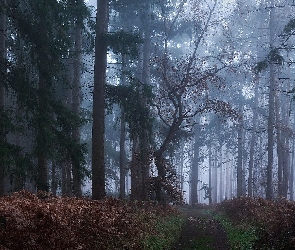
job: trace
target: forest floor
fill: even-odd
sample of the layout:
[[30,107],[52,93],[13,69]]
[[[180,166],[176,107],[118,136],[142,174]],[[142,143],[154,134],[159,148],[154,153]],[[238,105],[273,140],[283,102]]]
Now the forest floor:
[[216,250],[214,249],[223,250],[231,249],[230,248],[226,233],[225,231],[219,222],[213,218],[214,207],[202,207],[182,206],[184,207],[179,207],[179,211],[184,217],[186,221],[182,229],[181,234],[179,238],[172,247],[171,250],[187,250],[191,249],[198,250]]

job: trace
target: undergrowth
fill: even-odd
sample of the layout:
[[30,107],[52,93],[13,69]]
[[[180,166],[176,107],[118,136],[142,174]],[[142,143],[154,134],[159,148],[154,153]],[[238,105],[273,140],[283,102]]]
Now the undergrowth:
[[156,223],[154,231],[145,238],[143,242],[143,249],[148,250],[158,250],[167,249],[167,246],[169,246],[173,244],[176,238],[177,239],[178,238],[181,232],[182,226],[183,225],[185,220],[180,216],[173,216],[167,218],[158,220]]
[[246,241],[251,243],[251,249],[257,249],[261,250],[272,249],[280,250],[287,249],[295,249],[295,202],[284,199],[280,199],[273,201],[268,200],[258,197],[242,197],[222,202],[217,208],[217,210],[225,215],[230,221],[226,221],[227,227],[232,230],[239,232],[240,227],[245,234],[241,234],[241,242]]
[[[169,240],[177,230],[178,220],[177,212],[169,206],[165,207],[146,202],[130,202],[109,198],[99,201],[94,201],[89,199],[85,199],[54,197],[42,192],[36,195],[25,191],[21,191],[5,197],[0,197],[0,249],[19,250],[29,250],[33,249],[37,250],[84,249],[98,249],[103,250],[126,249],[143,249],[141,245],[145,244],[145,249],[162,249],[160,248],[153,248],[149,245],[149,241],[155,243],[159,246],[162,244],[168,244]],[[153,236],[157,236],[152,241],[148,238]]]
[[255,243],[258,239],[255,227],[251,225],[245,224],[234,225],[227,217],[222,214],[218,214],[214,215],[214,218],[219,221],[225,230],[231,247],[231,249],[248,250],[252,250]]

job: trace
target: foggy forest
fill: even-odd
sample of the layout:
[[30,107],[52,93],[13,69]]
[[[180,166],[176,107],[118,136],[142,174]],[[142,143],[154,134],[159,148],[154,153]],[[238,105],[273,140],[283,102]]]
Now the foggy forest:
[[[28,196],[33,201],[35,196],[90,198],[88,202],[106,200],[108,207],[124,200],[156,203],[165,206],[175,204],[198,206],[207,206],[222,203],[225,210],[230,208],[228,201],[234,199],[236,208],[252,202],[239,197],[264,204],[281,199],[285,202],[294,201],[295,153],[295,76],[295,14],[295,0],[74,0],[0,0],[0,197],[10,195],[18,197]],[[126,248],[114,246],[106,249],[144,249],[135,244]],[[0,232],[5,223],[0,204]],[[80,244],[81,248],[66,248],[71,249],[99,249]],[[78,200],[71,200],[73,206],[80,206]],[[295,204],[292,209],[294,222]],[[14,247],[6,249],[27,249]],[[255,249],[251,248],[231,248],[236,249]]]

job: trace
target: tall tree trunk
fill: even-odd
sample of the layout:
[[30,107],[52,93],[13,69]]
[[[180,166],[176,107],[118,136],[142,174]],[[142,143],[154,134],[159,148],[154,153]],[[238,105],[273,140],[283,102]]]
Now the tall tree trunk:
[[[290,187],[290,162],[291,158],[290,151],[290,139],[292,135],[288,130],[283,130],[282,132],[283,148],[284,155],[283,162],[283,192],[283,196],[287,198],[288,194],[288,187]],[[289,128],[290,127],[290,123],[291,103],[292,100],[290,95],[285,96],[284,94],[283,96],[282,109],[282,121],[285,127]],[[287,79],[287,84],[284,90],[288,91],[289,90],[291,89],[290,78],[290,67],[288,67],[288,75],[289,79]],[[289,54],[286,56],[289,57]]]
[[42,73],[40,73],[39,80],[39,105],[38,109],[39,109],[38,113],[37,136],[37,142],[36,146],[37,156],[37,177],[36,182],[37,190],[46,191],[48,192],[49,190],[47,171],[47,167],[46,150],[48,150],[46,147],[46,131],[44,131],[44,127],[45,129],[47,124],[45,124],[46,120],[44,118],[44,114],[46,117],[46,103],[47,99],[46,94],[46,81],[43,77]]
[[[6,26],[4,10],[3,8],[0,8],[0,80],[0,124],[1,122],[2,124],[3,119],[2,117],[4,113],[5,97],[4,93],[5,91],[4,86],[4,82],[6,70],[5,64],[6,56],[6,45],[5,40]],[[4,155],[0,153],[0,196],[4,196],[5,178],[5,162]],[[5,141],[5,133],[3,125],[1,124],[0,126],[0,148],[4,147]],[[2,7],[6,5],[6,0],[2,0],[0,3],[1,3]]]
[[213,189],[212,184],[212,146],[210,141],[209,150],[209,177],[208,175],[209,182],[208,187],[209,185],[209,189],[208,193],[209,197],[208,196],[209,200],[209,205],[213,204],[212,203],[212,187]]
[[181,140],[180,158],[180,161],[178,169],[179,180],[180,184],[179,187],[181,192],[183,192],[183,188],[184,184],[183,182],[184,180],[183,176],[184,162],[185,158],[185,154],[184,150],[185,144],[184,140]]
[[225,157],[226,161],[225,168],[225,184],[226,182],[225,187],[225,199],[230,199],[231,197],[231,192],[232,194],[231,187],[232,178],[231,173],[231,165],[229,163],[228,157],[228,153],[226,150]]
[[105,183],[105,166],[104,147],[105,125],[105,86],[106,78],[107,56],[107,46],[106,35],[108,31],[108,15],[109,10],[108,6],[109,2],[108,0],[97,0],[97,7],[98,9],[96,18],[97,22],[96,27],[95,56],[94,79],[93,108],[93,116],[92,139],[92,198],[98,200],[96,199],[101,199],[106,196]]
[[71,175],[71,165],[69,160],[67,161],[65,161],[62,165],[62,195],[65,196],[71,197],[72,196]]
[[238,150],[237,169],[237,197],[243,196],[243,105],[241,102],[240,106],[240,110],[241,116],[242,117],[238,126]]
[[120,199],[124,199],[125,197],[125,185],[126,167],[126,160],[125,141],[125,136],[126,132],[125,125],[124,111],[122,108],[121,112],[120,137],[120,191],[119,195]]
[[[273,181],[272,177],[273,173],[273,163],[274,159],[273,155],[274,141],[274,126],[275,118],[274,114],[275,110],[275,90],[276,92],[275,67],[274,62],[270,62],[270,82],[269,99],[268,104],[269,108],[268,121],[268,126],[267,130],[268,134],[268,152],[267,175],[266,198],[267,199],[272,199],[273,197]],[[275,19],[275,15],[274,0],[271,0],[270,19],[269,23],[270,35],[270,50],[274,50],[274,44],[275,34],[274,29]]]
[[283,145],[281,133],[281,126],[280,107],[280,103],[279,98],[277,92],[275,95],[275,115],[276,119],[275,119],[277,135],[277,148],[278,168],[278,195],[281,196],[283,195],[283,160],[284,154],[283,149]]
[[[149,132],[145,127],[142,131],[142,140],[140,150],[140,154],[143,159],[142,170],[143,195],[142,200],[144,200],[148,199],[148,182],[150,167],[150,145]],[[151,15],[150,4],[148,3],[149,5],[147,15],[147,22],[145,30],[145,35],[143,47],[143,61],[142,78],[142,82],[145,84],[150,84],[150,64],[151,42]],[[143,106],[147,106],[148,105],[145,98],[142,99],[143,105]],[[144,96],[143,91],[142,92],[142,96]]]
[[219,177],[219,202],[221,202],[222,201],[224,196],[223,193],[223,179],[224,181],[223,174],[223,165],[222,160],[223,156],[222,151],[222,146],[220,142],[219,149]]
[[[24,189],[25,183],[25,172],[24,174],[21,168],[23,166],[18,166],[17,164],[9,167],[11,167],[15,169],[11,171],[14,171],[12,183],[12,190],[15,192],[17,192]],[[18,146],[22,146],[21,143],[21,134],[19,133],[15,133],[13,136],[14,141],[14,145]],[[20,115],[20,114],[17,109],[16,113],[17,112],[18,114],[16,115]]]
[[198,121],[196,125],[195,126],[194,147],[194,153],[192,166],[191,177],[191,204],[197,204],[198,202],[198,192],[199,172],[199,158],[200,142],[199,144],[200,138],[201,127],[200,124],[200,119],[198,119]]
[[265,152],[264,148],[264,144],[265,142],[263,137],[261,136],[260,135],[259,146],[259,164],[256,164],[259,166],[257,170],[256,171],[256,179],[261,181],[264,182],[264,184],[260,185],[257,185],[256,192],[256,196],[262,196],[262,194],[266,194],[267,186],[267,184],[265,183],[265,179],[262,179],[264,175],[263,170],[264,172],[263,163],[264,165],[263,156]]
[[[295,161],[295,141],[293,137],[292,144],[292,155],[290,167],[290,173],[289,188],[290,196],[290,200],[294,200],[294,178],[295,173],[294,169]],[[295,131],[295,116],[293,113],[293,131]]]
[[255,142],[257,138],[256,139],[257,119],[258,111],[257,113],[258,103],[258,87],[259,81],[258,74],[255,79],[255,88],[253,108],[253,116],[251,136],[250,146],[249,159],[249,165],[248,188],[248,196],[252,197],[253,195],[253,176],[254,158]]
[[236,168],[235,166],[231,166],[230,171],[230,177],[231,175],[230,181],[231,179],[230,184],[230,193],[231,197],[236,196],[236,192],[237,186],[236,188],[237,180],[236,182],[237,175]]
[[[291,163],[290,168],[291,166],[290,173],[289,189],[290,193],[290,200],[294,200],[294,172],[295,156],[295,141],[293,138],[292,145],[292,156]],[[293,132],[295,128],[295,117],[294,115],[293,122]]]
[[[125,144],[126,140],[126,131],[125,116],[125,112],[123,107],[121,107],[121,111],[120,130],[120,160],[119,164],[120,168],[120,179],[119,198],[122,199],[126,198],[125,197],[126,183],[125,179],[126,177],[126,161],[127,163],[126,156]],[[124,85],[126,84],[126,73],[127,69],[126,67],[128,55],[123,54],[122,57],[122,65],[121,80],[121,84]]]
[[[72,163],[70,157],[64,157],[62,164],[61,171],[62,173],[61,177],[62,187],[62,195],[64,196],[68,196],[68,197],[72,196],[72,177],[71,173],[72,169]],[[67,73],[67,79],[71,87],[73,87],[74,71],[74,69],[73,64],[74,64],[73,60],[70,56],[66,61]],[[68,89],[63,89],[63,99],[64,105],[69,109],[73,108],[72,107],[72,102],[73,92],[72,88],[66,88]],[[70,131],[67,131],[67,136],[71,138],[72,134]],[[70,29],[73,30],[70,32],[71,36],[72,37],[73,37],[74,29]]]
[[56,161],[54,160],[52,161],[51,174],[51,191],[54,196],[56,196],[57,186],[56,166],[57,168]]
[[[132,146],[131,161],[130,165],[131,179],[130,178],[131,184],[131,191],[130,198],[133,200],[141,200],[142,194],[142,182],[141,171],[142,165],[139,160],[140,160],[139,155],[140,155],[139,148],[139,135],[135,135],[132,140]],[[136,72],[138,79],[142,80],[143,64],[143,60],[144,55],[143,50],[143,44],[140,44],[138,49],[139,51],[139,55],[137,67]]]
[[[72,111],[78,116],[80,116],[81,88],[81,74],[82,40],[82,30],[78,23],[75,29],[75,47],[74,45],[75,56],[73,62],[73,69],[72,104]],[[80,163],[77,161],[72,162],[73,185],[73,194],[78,197],[82,197],[82,188],[81,190],[82,182],[82,176]],[[80,132],[79,128],[73,129],[72,135],[73,139],[76,143],[80,143]]]
[[[140,132],[134,140],[138,141],[133,144],[137,146],[137,148],[133,148],[133,152],[131,174],[131,180],[136,181],[130,184],[134,186],[130,188],[137,193],[133,195],[131,191],[131,196],[133,199],[146,200],[148,199],[148,182],[150,166],[150,149],[149,132],[145,127],[140,128]],[[145,16],[144,42],[141,48],[141,54],[139,59],[138,70],[138,76],[140,81],[145,84],[150,84],[150,71],[151,35],[151,29],[150,25],[151,19],[150,9],[150,5],[151,4],[147,3],[147,13]],[[141,98],[142,106],[148,106],[142,89],[141,94]],[[135,186],[138,186],[137,191],[135,187]]]
[[218,185],[218,167],[217,150],[216,146],[215,148],[214,146],[214,155],[213,153],[214,158],[212,166],[212,191],[211,196],[212,194],[212,200],[213,204],[215,204],[217,203]]
[[288,194],[288,190],[290,178],[290,153],[289,136],[286,136],[286,132],[284,132],[284,155],[285,157],[283,159],[283,184],[282,191],[283,197],[286,197],[287,199]]
[[163,198],[162,191],[161,192],[162,186],[161,181],[165,178],[166,172],[164,161],[165,161],[164,157],[164,153],[168,150],[169,144],[172,140],[177,132],[182,121],[183,120],[177,120],[177,121],[173,123],[169,129],[167,135],[159,149],[154,153],[155,157],[155,164],[157,168],[158,174],[158,182],[156,186],[156,197],[157,201],[162,202],[163,202]]
[[[219,172],[219,176],[218,181],[219,181],[218,194],[218,202],[221,202],[223,199],[224,194],[223,193],[223,142],[222,137],[220,137],[218,138],[217,153],[217,159]],[[219,122],[217,126],[218,132],[216,132],[221,134],[222,136],[221,125]]]
[[142,161],[141,156],[139,151],[140,145],[139,146],[140,143],[138,137],[133,138],[132,153],[131,172],[131,199],[134,200],[142,200],[143,196],[143,182],[142,184],[143,179],[142,174],[143,176],[142,169]]

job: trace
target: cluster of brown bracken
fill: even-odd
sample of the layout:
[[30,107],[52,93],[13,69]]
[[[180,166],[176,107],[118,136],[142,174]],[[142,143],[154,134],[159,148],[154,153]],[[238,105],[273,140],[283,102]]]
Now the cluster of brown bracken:
[[62,197],[54,197],[49,194],[40,192],[36,195],[25,191],[21,191],[8,196],[0,198],[0,249],[20,250],[47,249],[133,249],[139,249],[143,238],[151,230],[156,229],[152,226],[159,216],[168,216],[174,211],[171,209],[153,205],[148,203],[140,202],[130,202],[119,200],[112,198],[107,198],[101,201],[95,201],[88,199],[82,199]]
[[284,199],[271,200],[267,200],[260,197],[242,197],[222,202],[218,207],[218,209],[226,213],[227,216],[231,218],[233,222],[241,226],[243,223],[253,225],[256,229],[258,239],[255,245],[255,249],[295,249],[295,202]]

